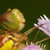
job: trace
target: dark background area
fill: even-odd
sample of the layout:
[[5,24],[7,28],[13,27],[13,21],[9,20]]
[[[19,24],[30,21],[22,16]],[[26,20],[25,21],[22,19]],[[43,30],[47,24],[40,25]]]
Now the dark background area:
[[[25,16],[26,22],[25,28],[20,32],[23,33],[29,29],[33,27],[34,27],[34,23],[37,23],[37,18],[41,17],[39,16],[45,14],[49,17],[47,18],[50,18],[50,1],[48,0],[0,0],[0,17],[2,13],[3,14],[6,10],[7,11],[8,8],[14,9],[12,8],[18,8],[23,14]],[[37,41],[41,40],[47,37],[47,35],[45,35],[41,30],[36,40]],[[28,34],[28,38],[32,41],[34,38],[38,29],[37,29],[34,31],[29,35]],[[43,42],[42,44],[46,45],[47,49],[48,50],[50,50],[50,39],[48,40]],[[0,28],[2,28],[1,25]]]

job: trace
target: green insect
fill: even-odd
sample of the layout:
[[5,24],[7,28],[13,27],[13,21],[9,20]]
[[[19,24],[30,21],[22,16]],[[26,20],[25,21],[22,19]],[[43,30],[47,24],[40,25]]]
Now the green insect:
[[[25,19],[22,13],[18,9],[13,9],[11,10],[11,9],[9,9],[6,12],[0,16],[0,23],[6,30],[6,31],[2,29],[2,30],[0,30],[2,33],[6,33],[0,37],[0,47],[2,47],[4,45],[4,43],[6,43],[8,40],[12,39],[13,41],[15,41],[14,45],[17,42],[18,43],[19,42],[20,44],[21,40],[23,41],[24,39],[21,38],[24,34],[17,33],[21,31],[24,28],[25,25]],[[3,39],[1,40],[1,39]],[[6,39],[5,39],[6,38]],[[25,38],[26,39],[26,38]],[[21,40],[20,39],[21,39]],[[20,42],[19,41],[20,41]]]

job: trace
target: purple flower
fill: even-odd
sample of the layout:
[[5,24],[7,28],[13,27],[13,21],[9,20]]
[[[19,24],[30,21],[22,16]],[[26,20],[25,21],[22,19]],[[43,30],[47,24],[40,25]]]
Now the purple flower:
[[35,44],[32,44],[28,46],[23,49],[24,50],[41,50],[43,49],[39,47],[41,46],[35,46]]
[[[46,15],[43,14],[44,18],[41,16],[40,17],[38,20],[38,24],[34,24],[34,26],[36,26],[40,25],[42,26],[37,27],[50,37],[50,19],[48,19]],[[44,25],[41,25],[42,24]]]

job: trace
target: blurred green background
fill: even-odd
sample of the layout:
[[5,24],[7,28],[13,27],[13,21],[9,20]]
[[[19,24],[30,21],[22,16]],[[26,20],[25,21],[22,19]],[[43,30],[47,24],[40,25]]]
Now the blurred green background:
[[[14,9],[12,8],[18,8],[23,14],[25,16],[26,22],[25,28],[20,32],[23,33],[29,29],[33,27],[34,27],[34,23],[37,23],[37,18],[41,17],[39,16],[45,14],[49,17],[47,18],[50,18],[50,1],[48,0],[0,0],[0,17],[2,13],[3,14],[8,8]],[[47,37],[47,35],[45,35],[41,30],[36,40],[37,41],[41,40]],[[31,42],[33,40],[36,34],[38,29],[37,29],[34,31],[29,35],[28,34],[28,38],[30,39]],[[46,45],[47,49],[48,50],[50,50],[50,39],[48,40],[43,42],[42,44]],[[0,24],[0,30],[2,28]]]

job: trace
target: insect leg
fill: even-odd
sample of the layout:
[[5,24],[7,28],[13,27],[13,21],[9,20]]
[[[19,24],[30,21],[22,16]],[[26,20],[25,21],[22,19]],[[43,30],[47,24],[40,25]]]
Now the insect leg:
[[33,41],[34,43],[40,31],[39,29],[38,32],[37,32]]
[[36,44],[38,44],[47,40],[50,39],[49,37],[48,37],[44,39],[35,43]]

